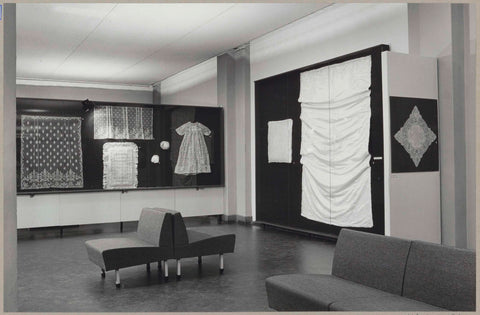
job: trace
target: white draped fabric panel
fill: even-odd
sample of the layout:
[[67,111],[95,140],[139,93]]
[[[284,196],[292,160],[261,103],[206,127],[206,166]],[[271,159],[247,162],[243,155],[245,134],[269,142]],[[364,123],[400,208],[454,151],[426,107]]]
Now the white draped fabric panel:
[[312,220],[338,226],[361,227],[372,227],[371,185],[368,147],[370,130],[370,115],[371,56],[368,56],[306,72],[301,73],[301,83],[300,92],[302,131],[301,147],[302,179],[302,216]]

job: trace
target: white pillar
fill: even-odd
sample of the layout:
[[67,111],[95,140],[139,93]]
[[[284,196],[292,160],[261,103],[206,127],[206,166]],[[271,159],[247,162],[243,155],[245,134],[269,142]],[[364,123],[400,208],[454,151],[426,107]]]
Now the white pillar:
[[2,95],[3,103],[0,107],[0,147],[3,149],[0,156],[0,165],[2,176],[0,179],[3,191],[0,195],[0,206],[3,210],[3,262],[4,266],[3,275],[3,310],[6,312],[13,312],[17,311],[17,222],[16,199],[16,135],[15,137],[16,129],[16,4],[12,3],[3,3],[3,21],[0,22],[0,35],[2,39],[0,44],[0,48],[3,53],[0,63],[0,72],[3,73],[3,83],[0,89],[0,95]]

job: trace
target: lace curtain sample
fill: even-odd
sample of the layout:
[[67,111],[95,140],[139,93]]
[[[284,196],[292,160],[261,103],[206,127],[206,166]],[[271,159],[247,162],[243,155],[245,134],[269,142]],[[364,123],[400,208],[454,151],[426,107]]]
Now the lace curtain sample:
[[75,117],[59,117],[22,115],[21,118],[21,189],[71,188],[83,188],[83,183],[82,150],[81,143],[81,118]]
[[292,163],[292,133],[293,119],[284,119],[286,120],[274,121],[268,121],[268,163]]
[[153,108],[132,107],[110,106],[95,106],[94,111],[94,139],[144,139],[149,140],[153,139]]
[[409,116],[405,123],[401,128],[394,136],[394,137],[404,148],[409,155],[416,167],[418,167],[423,156],[430,146],[436,139],[435,133],[430,129],[418,110],[417,106],[415,106]]
[[371,58],[368,56],[302,73],[300,93],[302,132],[301,146],[302,180],[302,206],[301,215],[309,219],[338,226],[373,227],[371,198],[370,157],[368,149],[370,130],[370,98]]
[[174,172],[178,174],[189,175],[194,175],[200,173],[211,173],[209,156],[204,136],[209,136],[211,133],[210,129],[198,122],[192,123],[190,121],[175,129],[178,134],[184,136],[179,150],[179,154],[176,166]]
[[103,189],[117,189],[136,188],[138,184],[137,174],[138,176],[138,148],[136,144],[131,142],[108,142],[103,145],[103,164],[104,168],[103,179]]

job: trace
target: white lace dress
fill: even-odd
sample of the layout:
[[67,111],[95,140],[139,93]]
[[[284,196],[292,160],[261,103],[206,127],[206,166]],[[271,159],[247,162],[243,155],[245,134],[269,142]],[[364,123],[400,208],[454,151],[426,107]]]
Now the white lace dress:
[[194,175],[200,173],[211,173],[209,156],[204,136],[209,136],[211,133],[210,129],[198,122],[193,123],[191,122],[187,122],[175,130],[179,135],[184,136],[179,150],[179,154],[176,166],[174,172],[178,174],[189,175]]

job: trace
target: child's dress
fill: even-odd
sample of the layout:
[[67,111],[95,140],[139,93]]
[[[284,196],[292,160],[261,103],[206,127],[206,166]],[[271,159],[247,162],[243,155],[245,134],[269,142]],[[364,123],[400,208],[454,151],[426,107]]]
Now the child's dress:
[[198,122],[193,123],[191,122],[187,122],[175,130],[179,135],[184,136],[179,150],[179,154],[176,166],[174,172],[178,174],[189,175],[194,175],[200,173],[211,173],[209,156],[204,136],[209,136],[211,133],[210,129]]

